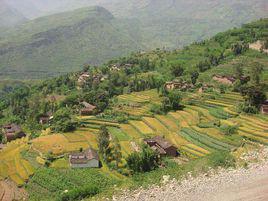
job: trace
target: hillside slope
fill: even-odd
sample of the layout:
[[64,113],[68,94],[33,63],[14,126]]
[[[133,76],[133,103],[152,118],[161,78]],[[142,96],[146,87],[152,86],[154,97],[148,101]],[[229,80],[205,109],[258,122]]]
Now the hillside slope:
[[4,28],[5,28],[16,25],[22,22],[26,21],[26,19],[21,13],[16,10],[12,8],[7,4],[6,5],[5,1],[0,1],[0,30]]
[[[0,35],[0,72],[3,78],[29,79],[32,78],[44,78],[80,69],[82,64],[87,63],[94,64],[99,64],[119,56],[124,56],[134,51],[141,50],[150,50],[164,47],[170,49],[178,48],[196,41],[204,39],[214,34],[232,27],[237,26],[254,19],[267,16],[267,2],[263,0],[258,0],[232,1],[230,0],[220,1],[221,0],[211,1],[206,0],[198,1],[164,0],[166,1],[155,0],[138,1],[130,0],[126,1],[118,0],[111,1],[110,3],[104,0],[95,3],[103,5],[110,11],[108,11],[101,7],[85,8],[53,15],[36,19],[16,28],[4,31]],[[72,6],[74,2],[70,0],[66,4],[62,4],[55,2],[54,7],[62,11]],[[76,6],[88,5],[84,1],[79,1]],[[48,8],[48,6],[43,6],[38,5],[39,8]]]
[[0,42],[0,67],[2,75],[7,78],[9,74],[13,77],[25,78],[46,77],[60,73],[64,73],[81,69],[82,64],[89,62],[95,64],[100,63],[107,60],[124,54],[133,50],[137,50],[141,46],[136,44],[128,34],[123,30],[119,30],[114,22],[114,18],[108,11],[101,7],[93,7],[78,10],[74,12],[69,12],[42,18],[36,19],[14,29],[10,32],[7,32],[8,37]]

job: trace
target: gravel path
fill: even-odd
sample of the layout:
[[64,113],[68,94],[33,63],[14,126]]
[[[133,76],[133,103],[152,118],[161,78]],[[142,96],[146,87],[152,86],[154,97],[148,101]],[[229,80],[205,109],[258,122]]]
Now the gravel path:
[[268,161],[264,161],[260,164],[252,164],[246,169],[236,169],[228,170],[222,169],[217,172],[211,171],[196,178],[191,177],[191,175],[186,179],[181,182],[175,181],[177,180],[167,181],[162,187],[156,186],[152,187],[149,189],[139,189],[133,192],[126,191],[119,198],[114,197],[114,200],[125,201],[197,201],[256,201],[261,201],[268,200]]

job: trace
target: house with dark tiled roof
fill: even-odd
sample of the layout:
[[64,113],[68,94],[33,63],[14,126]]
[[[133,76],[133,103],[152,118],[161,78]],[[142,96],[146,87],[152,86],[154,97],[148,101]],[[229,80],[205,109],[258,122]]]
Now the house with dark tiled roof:
[[44,114],[39,117],[39,123],[43,125],[46,124],[48,124],[53,118],[53,114],[51,112],[47,112],[49,113]]
[[232,76],[218,75],[214,75],[212,79],[223,84],[232,85],[236,80],[236,78]]
[[18,138],[21,138],[26,136],[26,135],[22,130],[20,126],[15,124],[8,124],[3,126],[3,130],[4,138],[5,138],[7,142],[9,142]]
[[80,115],[83,116],[91,115],[94,114],[95,110],[96,110],[96,106],[90,104],[84,101],[80,104],[84,107],[80,110]]
[[70,166],[73,168],[99,168],[100,166],[100,162],[98,154],[94,149],[93,149],[90,148],[83,151],[75,152],[70,154],[69,157]]
[[266,114],[268,114],[268,100],[266,100],[261,106],[261,113]]
[[158,152],[159,154],[165,156],[163,155],[175,157],[179,154],[178,153],[177,148],[172,144],[168,141],[160,136],[156,136],[154,137],[149,139],[145,139],[144,142],[150,147],[154,150]]

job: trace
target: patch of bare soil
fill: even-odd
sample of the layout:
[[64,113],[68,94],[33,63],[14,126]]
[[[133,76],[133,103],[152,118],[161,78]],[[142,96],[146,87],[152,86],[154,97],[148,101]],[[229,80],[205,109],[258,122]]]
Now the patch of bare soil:
[[[262,47],[262,42],[261,41],[257,41],[257,42],[250,44],[249,43],[249,48],[252,49],[259,51],[261,51]],[[268,53],[268,49],[263,49],[263,52]]]
[[18,188],[16,184],[11,181],[7,180],[3,181],[0,181],[0,201],[5,201],[22,200],[27,200],[27,192],[22,188]]

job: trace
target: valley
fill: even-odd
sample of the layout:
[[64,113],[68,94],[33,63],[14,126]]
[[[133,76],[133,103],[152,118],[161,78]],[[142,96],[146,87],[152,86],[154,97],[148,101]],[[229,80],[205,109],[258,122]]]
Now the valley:
[[[1,30],[0,37],[0,78],[5,79],[19,79],[24,80],[43,79],[81,70],[84,64],[99,65],[112,59],[125,56],[137,51],[151,51],[157,48],[171,50],[183,47],[197,41],[201,41],[210,37],[217,33],[263,17],[267,17],[267,8],[266,1],[261,0],[247,1],[206,1],[191,1],[185,2],[177,0],[153,1],[145,1],[137,3],[131,0],[125,1],[120,0],[91,2],[79,0],[80,4],[70,0],[64,3],[58,0],[51,7],[48,1],[43,14],[40,1],[27,1],[27,5],[34,4],[30,7],[36,11],[23,22],[11,28]],[[16,9],[25,15],[32,9],[20,6],[16,1],[12,0],[8,5],[12,8],[16,5]]]
[[[268,18],[260,20],[220,33],[208,39],[196,42],[182,48],[173,50],[157,49],[150,51],[141,51],[116,58],[98,66],[85,64],[79,60],[82,70],[73,63],[72,71],[37,82],[27,82],[8,87],[3,84],[0,102],[1,145],[0,150],[0,184],[4,186],[17,186],[13,198],[24,197],[31,201],[44,200],[85,200],[111,198],[125,190],[161,184],[165,175],[180,181],[190,172],[194,175],[205,174],[212,169],[225,168],[247,167],[249,162],[242,156],[251,151],[257,152],[268,144],[267,91],[268,75],[267,36]],[[51,24],[47,24],[47,17],[36,19],[33,23],[38,22],[39,28],[27,23],[20,29],[26,32],[30,29],[35,33],[35,42],[31,44],[32,36],[27,35],[9,35],[22,49],[26,48],[28,53],[39,54],[33,49],[57,44],[51,53],[64,56],[59,60],[67,62],[63,67],[53,68],[54,72],[66,70],[69,47],[73,47],[77,42],[72,43],[72,39],[82,40],[78,33],[88,35],[88,23],[97,28],[105,29],[114,22],[115,18],[110,12],[101,7],[80,9],[78,14],[71,11],[66,19],[66,13],[57,14],[58,23],[51,18]],[[103,31],[101,41],[110,48],[115,47],[106,41],[122,41],[121,35],[117,34],[111,39]],[[11,194],[6,191],[0,191],[0,196],[8,198]],[[2,53],[3,59],[14,48],[6,49],[7,53]],[[78,51],[74,55],[74,59],[84,56]],[[49,26],[54,31],[47,31],[43,25]],[[19,74],[27,79],[32,76],[27,74]],[[258,40],[261,48],[254,48]],[[32,46],[25,46],[24,41],[29,42]],[[61,37],[67,37],[68,43],[64,41]],[[59,35],[55,34],[54,30],[61,31]],[[129,43],[134,52],[136,47]],[[64,25],[59,29],[57,23]],[[41,54],[44,61],[48,59]],[[77,47],[81,48],[83,41]],[[75,18],[77,23],[73,24]]]

